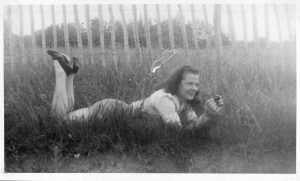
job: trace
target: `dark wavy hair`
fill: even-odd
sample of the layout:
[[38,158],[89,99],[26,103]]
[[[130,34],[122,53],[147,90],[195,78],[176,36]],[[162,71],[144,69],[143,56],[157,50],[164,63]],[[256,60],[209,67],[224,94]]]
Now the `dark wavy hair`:
[[[180,83],[183,79],[186,73],[199,74],[199,70],[197,68],[190,66],[183,66],[176,70],[169,76],[167,80],[163,82],[162,86],[159,87],[162,88],[168,93],[175,95],[178,91]],[[204,103],[202,99],[200,99],[199,95],[199,91],[197,91],[193,100],[188,101],[188,107],[187,107],[181,112],[180,117],[183,119],[181,120],[185,120],[185,111],[186,111],[191,108],[195,111],[198,116],[202,113],[203,113],[203,103]]]
[[173,95],[177,93],[179,86],[179,85],[182,80],[185,73],[199,74],[199,70],[191,66],[184,66],[174,71],[166,81],[163,87],[166,92],[171,94]]
[[[180,82],[183,80],[184,76],[186,73],[199,74],[199,70],[197,68],[190,66],[184,66],[174,71],[170,76],[164,83],[162,87],[166,92],[171,94],[174,95],[178,92]],[[199,91],[197,91],[194,98],[191,100],[187,102],[189,107],[193,109],[196,113],[198,115],[203,112],[203,102],[199,97]],[[184,111],[181,112],[183,112],[182,114],[184,115]]]

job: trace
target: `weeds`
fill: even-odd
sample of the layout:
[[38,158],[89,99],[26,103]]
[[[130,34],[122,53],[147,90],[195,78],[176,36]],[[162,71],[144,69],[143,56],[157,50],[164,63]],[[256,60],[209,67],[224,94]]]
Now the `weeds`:
[[[211,135],[212,139],[217,140],[223,144],[241,143],[246,144],[247,149],[255,148],[290,151],[295,150],[296,132],[295,128],[296,120],[295,99],[296,95],[295,68],[295,57],[286,52],[285,60],[289,62],[280,70],[276,64],[268,62],[259,62],[264,65],[255,64],[254,58],[237,55],[225,55],[220,72],[216,72],[214,61],[214,57],[210,57],[210,61],[199,61],[199,57],[191,55],[190,59],[200,70],[200,93],[212,95],[219,94],[223,96],[225,104],[225,109],[222,117],[218,118],[214,127],[210,130],[206,129],[192,131],[180,130],[164,125],[160,119],[143,114],[132,115],[121,111],[100,120],[94,119],[87,123],[76,122],[67,124],[61,120],[54,119],[50,115],[50,109],[54,86],[54,72],[52,62],[36,66],[28,65],[18,68],[14,74],[5,67],[4,86],[5,98],[4,102],[5,118],[5,159],[13,159],[18,161],[21,154],[50,154],[53,158],[54,168],[59,156],[77,157],[87,155],[92,152],[105,152],[111,149],[121,154],[127,152],[134,151],[142,153],[150,146],[157,152],[162,152],[172,156],[177,155],[185,155],[200,147],[204,142],[205,133]],[[85,107],[105,98],[116,98],[129,103],[144,98],[153,92],[172,70],[173,67],[178,67],[183,64],[180,58],[162,66],[162,71],[152,83],[145,82],[146,87],[142,90],[139,85],[151,70],[146,71],[138,64],[133,65],[134,71],[125,71],[117,72],[112,69],[102,70],[101,65],[97,63],[92,66],[82,66],[75,78],[75,109]],[[275,57],[274,51],[268,53],[269,58]],[[263,56],[259,54],[258,59],[262,61],[266,61]],[[233,62],[237,58],[240,62]]]

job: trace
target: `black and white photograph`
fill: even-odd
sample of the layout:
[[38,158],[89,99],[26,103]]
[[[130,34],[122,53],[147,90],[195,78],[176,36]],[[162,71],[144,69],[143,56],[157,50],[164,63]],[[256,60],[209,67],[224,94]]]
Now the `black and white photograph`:
[[3,174],[28,173],[97,173],[99,180],[102,173],[116,174],[121,173],[146,173],[145,177],[161,173],[173,175],[232,174],[288,174],[296,176],[296,136],[297,72],[296,68],[297,52],[297,23],[299,16],[296,1],[253,2],[239,1],[210,2],[206,1],[100,1],[47,1],[43,2],[23,1],[2,1],[2,60],[3,123]]

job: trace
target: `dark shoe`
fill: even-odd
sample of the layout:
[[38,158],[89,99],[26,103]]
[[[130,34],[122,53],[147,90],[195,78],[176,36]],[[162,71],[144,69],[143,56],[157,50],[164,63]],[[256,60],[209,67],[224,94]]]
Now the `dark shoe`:
[[[57,60],[67,75],[71,75],[69,74],[74,73],[73,69],[69,64],[70,61],[68,59],[68,57],[67,57],[61,53],[58,52],[54,50],[48,50],[47,53],[51,56],[53,60]],[[77,69],[78,71],[78,68]]]
[[77,73],[80,65],[79,66],[79,61],[77,57],[74,57],[72,58],[73,62],[73,72],[74,74]]

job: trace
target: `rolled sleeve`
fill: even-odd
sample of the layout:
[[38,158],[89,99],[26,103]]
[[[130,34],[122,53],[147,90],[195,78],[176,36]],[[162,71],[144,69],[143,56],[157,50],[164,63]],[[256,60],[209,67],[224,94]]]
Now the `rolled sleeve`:
[[189,109],[191,110],[188,110],[186,114],[188,115],[186,115],[187,119],[187,120],[191,121],[195,121],[199,118],[198,117],[193,109]]
[[186,107],[181,113],[182,118],[181,122],[183,127],[190,127],[188,126],[196,124],[197,120],[198,122],[198,117],[194,110],[190,107]]
[[178,108],[177,108],[175,100],[168,96],[163,96],[156,102],[155,107],[157,111],[160,115],[166,124],[167,123],[173,123],[181,125],[180,119],[178,114],[177,111]]

